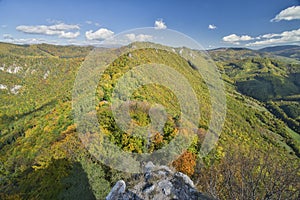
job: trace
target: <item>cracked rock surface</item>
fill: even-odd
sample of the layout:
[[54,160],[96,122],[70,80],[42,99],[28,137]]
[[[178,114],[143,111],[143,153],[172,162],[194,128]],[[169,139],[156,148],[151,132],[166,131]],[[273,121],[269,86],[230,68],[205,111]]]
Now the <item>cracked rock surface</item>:
[[132,185],[127,187],[125,182],[123,180],[119,180],[112,189],[109,194],[106,198],[106,200],[154,200],[152,199],[161,200],[211,200],[211,198],[207,197],[200,192],[196,190],[192,180],[186,175],[180,172],[173,172],[169,167],[165,166],[155,166],[152,162],[148,162],[144,167],[145,173],[141,174],[134,175],[131,182],[127,185]]

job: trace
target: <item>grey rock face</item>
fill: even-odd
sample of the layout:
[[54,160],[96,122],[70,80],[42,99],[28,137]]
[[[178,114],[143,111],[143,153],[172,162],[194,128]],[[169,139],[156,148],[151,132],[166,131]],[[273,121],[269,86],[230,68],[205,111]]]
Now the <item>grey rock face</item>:
[[153,163],[151,161],[149,162],[144,166],[146,167],[144,167],[146,172],[151,172],[154,168],[155,167]]
[[178,173],[175,173],[175,177],[179,178],[183,178],[182,179],[184,182],[192,187],[194,187],[194,184],[192,180],[186,175],[180,172],[176,172]]
[[123,196],[121,195],[125,192],[126,186],[125,182],[122,180],[120,180],[120,182],[119,180],[111,190],[107,197],[106,196],[106,200],[113,200],[117,199],[118,196]]
[[177,200],[208,200],[212,199],[207,197],[195,189],[193,181],[186,175],[182,173],[178,172],[173,172],[169,167],[165,166],[155,166],[152,162],[148,162],[144,167],[145,173],[133,176],[132,180],[128,184],[128,188],[123,180],[117,182],[109,194],[106,198],[106,200],[154,200]]
[[173,186],[171,182],[167,180],[162,180],[164,181],[160,181],[158,184],[158,185],[165,195],[167,196],[171,194]]

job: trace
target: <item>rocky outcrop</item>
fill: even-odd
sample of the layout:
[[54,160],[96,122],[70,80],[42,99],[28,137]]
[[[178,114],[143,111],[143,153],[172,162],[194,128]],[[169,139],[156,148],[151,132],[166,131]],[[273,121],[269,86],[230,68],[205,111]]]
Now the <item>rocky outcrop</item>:
[[201,200],[208,200],[212,199],[207,197],[195,189],[193,182],[188,176],[182,173],[178,172],[173,172],[169,167],[165,166],[155,166],[152,162],[148,162],[144,168],[145,173],[143,174],[133,175],[132,180],[128,184],[128,188],[123,180],[118,181],[112,189],[108,196],[107,195],[106,200],[154,200],[152,199],[161,200]]

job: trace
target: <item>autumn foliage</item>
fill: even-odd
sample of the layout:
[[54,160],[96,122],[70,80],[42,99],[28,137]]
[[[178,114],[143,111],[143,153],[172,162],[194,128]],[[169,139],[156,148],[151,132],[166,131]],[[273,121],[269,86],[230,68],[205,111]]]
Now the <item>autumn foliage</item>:
[[187,151],[185,151],[177,160],[173,161],[172,165],[176,168],[176,170],[184,173],[190,176],[194,173],[194,171],[196,164],[196,155],[194,153]]

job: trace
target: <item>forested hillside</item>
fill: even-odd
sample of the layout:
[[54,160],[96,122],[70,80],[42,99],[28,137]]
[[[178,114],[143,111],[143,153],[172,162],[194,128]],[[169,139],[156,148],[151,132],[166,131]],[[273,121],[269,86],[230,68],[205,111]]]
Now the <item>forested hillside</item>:
[[[231,49],[227,49],[222,52],[218,50],[211,51],[210,53],[218,63],[224,70],[227,76],[234,81],[234,84],[239,92],[246,95],[254,98],[264,103],[265,107],[276,116],[282,120],[292,129],[296,132],[300,133],[299,119],[300,113],[299,97],[300,92],[299,88],[300,84],[300,65],[299,61],[280,57],[276,57],[264,54],[261,54],[256,51],[244,49],[235,50]],[[279,49],[284,50],[290,46],[285,47],[270,47],[265,49]],[[298,46],[292,46],[288,49],[297,49]],[[224,59],[220,60],[224,55],[229,55]]]
[[[108,67],[99,83],[96,94],[98,103],[95,107],[101,128],[111,141],[124,151],[139,153],[150,153],[162,148],[178,134],[179,107],[178,100],[168,88],[153,84],[142,87],[135,91],[131,98],[137,102],[130,105],[130,116],[137,125],[145,126],[150,123],[149,104],[162,104],[168,112],[167,122],[163,129],[164,134],[153,134],[149,143],[145,138],[123,132],[116,124],[111,108],[111,94],[118,78],[138,64],[158,63],[169,66],[183,74],[193,87],[199,100],[201,118],[192,143],[186,151],[169,165],[179,171],[186,173],[192,178],[198,189],[209,196],[219,199],[295,199],[299,198],[300,134],[299,123],[300,65],[296,60],[280,57],[246,49],[219,49],[208,52],[216,62],[224,80],[226,91],[226,120],[217,146],[204,159],[199,159],[199,149],[209,126],[211,107],[208,89],[200,74],[194,72],[196,67],[179,55],[180,49],[172,52],[154,49],[139,49],[118,58]],[[0,199],[104,199],[117,180],[122,179],[130,179],[130,174],[118,171],[102,164],[86,150],[78,137],[73,119],[72,102],[72,92],[76,75],[85,58],[93,48],[89,47],[55,46],[46,44],[34,45],[17,45],[0,43]]]

